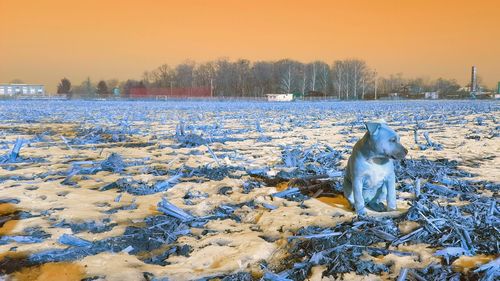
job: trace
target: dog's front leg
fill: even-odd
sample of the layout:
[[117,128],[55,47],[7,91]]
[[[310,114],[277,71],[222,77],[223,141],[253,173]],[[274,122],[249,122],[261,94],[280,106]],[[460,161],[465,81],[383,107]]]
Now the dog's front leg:
[[362,178],[360,177],[356,177],[352,183],[353,184],[352,188],[353,188],[355,207],[355,210],[358,215],[366,215],[365,202],[363,195],[363,185]]
[[387,193],[387,209],[388,211],[392,211],[396,210],[397,206],[396,201],[396,197],[395,178],[395,174],[391,173],[387,179],[386,181]]

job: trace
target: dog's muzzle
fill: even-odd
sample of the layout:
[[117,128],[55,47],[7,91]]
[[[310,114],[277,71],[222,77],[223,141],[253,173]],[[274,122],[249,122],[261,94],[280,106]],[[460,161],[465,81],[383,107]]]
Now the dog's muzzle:
[[401,150],[394,154],[390,155],[390,158],[394,160],[400,160],[405,158],[408,153],[408,150],[406,148],[402,147],[402,150]]

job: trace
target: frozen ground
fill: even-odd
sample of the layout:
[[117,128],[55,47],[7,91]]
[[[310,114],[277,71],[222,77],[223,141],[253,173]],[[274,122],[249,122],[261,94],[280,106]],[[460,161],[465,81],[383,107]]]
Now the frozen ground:
[[[492,101],[452,101],[289,103],[126,102],[0,101],[0,193],[0,277],[22,280],[161,280],[249,280],[262,278],[266,280],[341,279],[391,280],[404,275],[408,280],[454,278],[498,278],[499,211],[498,207],[499,171],[499,103]],[[363,121],[383,118],[400,133],[402,142],[410,151],[407,159],[398,164],[398,210],[390,213],[369,212],[369,218],[357,218],[339,194],[342,172],[354,142],[364,134]],[[415,198],[417,184],[422,194]]]

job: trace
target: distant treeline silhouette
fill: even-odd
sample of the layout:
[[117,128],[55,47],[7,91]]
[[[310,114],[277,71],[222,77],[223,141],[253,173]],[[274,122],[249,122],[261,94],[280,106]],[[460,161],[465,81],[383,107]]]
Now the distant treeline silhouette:
[[274,61],[258,61],[252,62],[245,59],[240,59],[233,61],[226,59],[217,60],[201,63],[189,60],[175,66],[164,64],[152,70],[143,72],[142,80],[130,79],[123,81],[114,80],[99,81],[96,85],[88,78],[79,85],[72,87],[70,81],[64,77],[58,87],[58,93],[63,93],[79,97],[106,97],[113,94],[113,89],[123,97],[129,97],[131,88],[182,88],[211,87],[214,97],[228,97],[257,98],[272,93],[292,93],[301,95],[350,100],[355,99],[372,99],[376,96],[381,97],[386,96],[390,93],[412,92],[417,93],[432,91],[437,91],[441,94],[453,93],[459,91],[460,85],[454,80],[441,78],[434,80],[421,78],[411,79],[404,78],[402,74],[397,74],[386,77],[379,77],[375,70],[371,69],[364,60],[356,59],[336,60],[331,64],[321,61],[316,61],[305,63],[289,59],[285,59]]

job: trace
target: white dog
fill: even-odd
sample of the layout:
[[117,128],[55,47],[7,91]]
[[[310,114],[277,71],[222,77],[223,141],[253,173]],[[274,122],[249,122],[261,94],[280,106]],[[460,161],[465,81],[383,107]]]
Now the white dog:
[[344,194],[350,203],[352,208],[360,215],[366,214],[365,205],[371,209],[379,212],[385,209],[382,201],[387,200],[387,210],[396,210],[395,176],[393,160],[404,158],[409,151],[401,145],[400,138],[395,131],[390,128],[383,122],[369,122],[365,124],[368,132],[354,146],[346,168],[344,179]]

